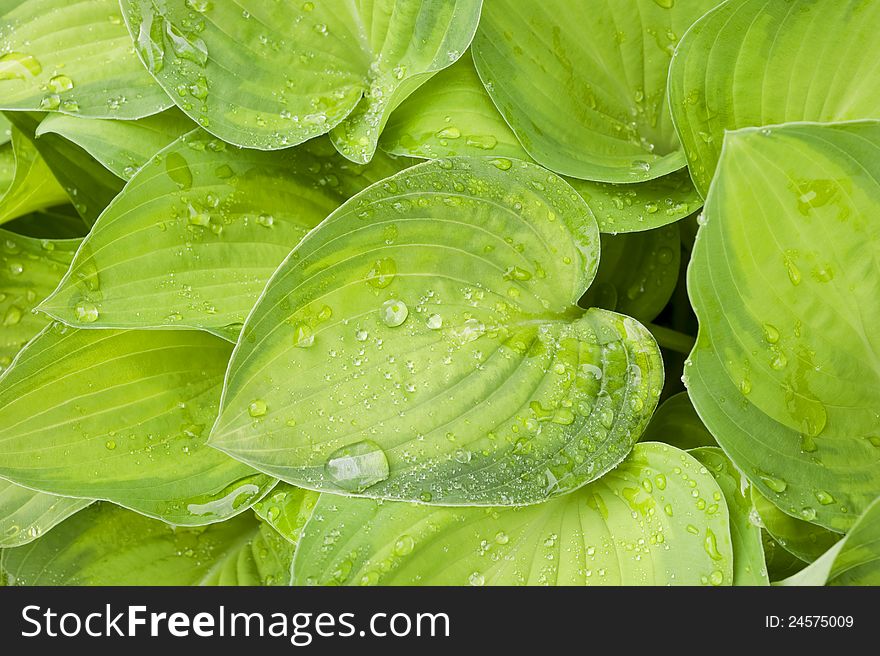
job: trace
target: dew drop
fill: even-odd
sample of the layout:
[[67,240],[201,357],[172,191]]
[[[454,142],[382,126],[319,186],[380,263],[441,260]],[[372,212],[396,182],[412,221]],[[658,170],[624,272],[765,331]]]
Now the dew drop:
[[325,467],[325,472],[332,481],[341,489],[352,492],[360,492],[388,478],[390,473],[388,460],[386,454],[380,446],[371,440],[364,440],[341,448],[332,453],[327,460]]
[[255,418],[264,416],[267,412],[267,405],[265,401],[261,399],[255,399],[249,404],[248,409],[248,413],[250,416]]
[[408,309],[405,303],[399,300],[391,299],[382,304],[380,311],[381,318],[384,324],[389,327],[397,327],[401,325],[406,321],[408,314]]

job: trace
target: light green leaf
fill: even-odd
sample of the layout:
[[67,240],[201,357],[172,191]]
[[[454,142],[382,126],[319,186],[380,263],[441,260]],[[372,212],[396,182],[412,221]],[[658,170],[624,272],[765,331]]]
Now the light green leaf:
[[297,544],[304,526],[311,516],[320,495],[316,492],[292,486],[280,481],[270,494],[255,504],[253,508],[258,517],[267,523],[293,544]]
[[209,425],[216,415],[222,377],[230,351],[229,343],[204,333],[192,331],[116,331],[74,330],[57,324],[45,330],[23,349],[0,381],[0,477],[45,492],[67,496],[105,499],[174,524],[196,525],[216,522],[243,511],[273,485],[275,481],[205,446]]
[[666,82],[671,55],[680,37],[694,21],[716,4],[717,0],[679,0],[673,3],[650,0],[598,0],[588,3],[553,0],[526,3],[515,0],[487,1],[473,45],[474,62],[490,96],[525,148],[537,162],[561,174],[596,181],[628,183],[657,178],[685,167],[685,159],[667,107]]
[[652,321],[669,302],[678,279],[681,253],[679,231],[675,224],[651,230],[617,235],[603,234],[601,238],[601,259],[595,280],[579,303],[583,307],[596,306],[626,314],[644,322]]
[[54,289],[66,271],[81,240],[39,240],[0,230],[0,303],[0,373],[8,368],[14,357],[22,347],[48,324],[46,317],[32,313],[33,308]]
[[532,164],[461,158],[423,163],[373,186],[349,200],[303,240],[274,275],[246,323],[227,376],[221,414],[211,435],[211,445],[295,485],[324,491],[445,504],[496,505],[535,503],[570,491],[602,475],[626,456],[654,409],[662,382],[662,363],[654,338],[633,319],[595,308],[585,313],[575,305],[596,272],[599,242],[596,224],[582,199],[558,177]]
[[754,488],[752,488],[752,502],[764,528],[781,546],[805,562],[813,562],[836,543],[841,538],[840,534],[786,514]]
[[880,490],[880,339],[874,325],[880,322],[877,299],[880,187],[880,123],[874,121],[832,125],[792,124],[771,129],[746,129],[728,134],[694,249],[687,285],[700,325],[699,336],[685,375],[690,396],[700,417],[730,457],[761,493],[787,513],[840,532],[848,530]]
[[789,0],[780,3],[761,0],[728,0],[704,16],[687,32],[674,56],[669,75],[669,99],[673,117],[687,156],[696,188],[705,196],[719,160],[725,130],[798,121],[837,121],[880,117],[880,85],[874,84],[880,70],[880,3],[857,0]]
[[715,479],[690,456],[664,444],[638,444],[625,461],[600,479],[572,493],[538,505],[510,508],[439,507],[322,495],[302,536],[293,564],[294,584],[401,585],[730,585],[733,557],[726,509],[722,501],[714,514],[696,508],[694,495],[708,500],[721,493]]
[[172,105],[163,91],[142,68],[134,52],[116,0],[26,0],[16,3],[0,20],[0,82],[0,109],[53,111],[87,117],[131,119],[150,115]]
[[716,442],[697,414],[686,392],[682,392],[672,396],[663,402],[654,414],[642,437],[642,441],[657,441],[667,443],[682,449],[690,449],[716,446]]
[[11,132],[11,143],[0,146],[0,224],[40,209],[63,203],[68,202],[67,194],[55,178],[38,151],[26,136],[14,127]]
[[690,455],[705,466],[714,477],[724,497],[717,496],[697,502],[698,507],[705,505],[707,511],[711,510],[713,504],[718,507],[726,504],[728,511],[733,554],[733,586],[757,586],[769,585],[769,581],[760,526],[752,522],[752,505],[748,480],[736,469],[718,447],[701,447],[689,451]]
[[[58,289],[39,308],[65,323],[98,327],[185,327],[210,329],[234,340],[245,318],[274,270],[303,236],[352,194],[402,168],[405,163],[380,155],[367,167],[352,164],[338,155],[325,138],[297,148],[275,153],[229,148],[225,143],[197,130],[172,143],[139,171],[98,221]],[[83,303],[95,308],[95,312],[82,313]]]
[[[464,57],[453,65],[437,74],[402,103],[392,114],[380,141],[380,147],[393,154],[432,159],[450,156],[482,156],[491,155],[502,158],[531,159],[495,107],[476,73],[471,57]],[[617,185],[570,178],[565,178],[586,201],[596,218],[602,232],[625,232],[645,230],[677,221],[700,208],[702,203],[685,169],[666,176],[637,184]]]
[[33,541],[73,514],[91,504],[93,500],[61,497],[34,491],[0,479],[0,548],[16,547]]
[[11,138],[11,130],[12,126],[2,113],[0,113],[0,146],[4,145],[10,142]]
[[869,506],[851,529],[848,534],[812,564],[800,572],[780,582],[779,585],[790,586],[815,586],[822,585],[839,586],[876,586],[880,585],[880,498]]
[[293,547],[275,531],[249,513],[203,528],[172,528],[166,524],[106,503],[99,503],[76,514],[39,540],[23,547],[3,551],[3,564],[13,585],[28,586],[46,585],[59,586],[172,586],[219,585],[228,586],[289,585]]
[[142,61],[179,107],[208,130],[232,144],[263,149],[277,149],[295,145],[334,129],[333,142],[343,155],[361,164],[370,161],[388,112],[434,72],[453,63],[470,44],[479,18],[480,0],[429,0],[422,2],[403,0],[360,1],[348,3],[279,3],[272,0],[242,0],[235,2],[186,3],[182,0],[168,0],[159,5],[151,0],[123,0],[122,9]]
[[55,133],[78,145],[118,177],[128,181],[152,156],[195,127],[191,121],[175,107],[161,113],[133,121],[93,119],[89,120],[62,114],[51,114],[42,121],[36,131],[37,137],[50,133]]
[[44,117],[44,113],[9,112],[8,116],[10,120],[25,136],[31,140],[60,184],[64,189],[69,200],[83,218],[89,225],[93,224],[99,215],[122,188],[124,182],[94,159],[84,150],[77,145],[55,134],[47,134],[37,139],[35,132]]

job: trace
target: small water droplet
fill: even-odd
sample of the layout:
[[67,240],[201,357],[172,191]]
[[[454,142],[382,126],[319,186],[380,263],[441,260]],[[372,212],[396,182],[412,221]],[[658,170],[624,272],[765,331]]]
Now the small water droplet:
[[268,409],[265,401],[261,399],[255,399],[249,404],[248,409],[248,413],[251,417],[255,418],[260,417],[266,415]]

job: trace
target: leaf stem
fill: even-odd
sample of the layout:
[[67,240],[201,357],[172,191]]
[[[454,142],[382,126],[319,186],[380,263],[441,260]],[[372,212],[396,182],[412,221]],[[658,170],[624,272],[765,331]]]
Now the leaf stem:
[[646,326],[654,336],[660,346],[673,351],[687,355],[691,352],[695,344],[695,338],[688,334],[684,333],[651,323],[647,323]]

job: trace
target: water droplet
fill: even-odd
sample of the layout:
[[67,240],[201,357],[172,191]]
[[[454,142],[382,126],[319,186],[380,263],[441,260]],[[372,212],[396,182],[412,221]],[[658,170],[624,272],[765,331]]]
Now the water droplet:
[[375,288],[386,288],[392,283],[397,271],[397,267],[395,261],[390,258],[385,258],[377,260],[367,274],[367,283]]
[[108,450],[114,450],[116,447],[116,442],[112,440],[109,440],[105,442],[105,448]]
[[406,321],[408,314],[408,309],[405,303],[399,300],[391,299],[383,303],[381,307],[380,313],[383,323],[389,327],[396,327],[401,325]]
[[497,158],[490,161],[497,168],[501,170],[509,170],[512,166],[512,160],[505,158]]
[[248,409],[248,414],[252,417],[256,418],[266,415],[268,409],[265,401],[261,399],[255,399],[249,404]]
[[485,577],[481,573],[474,571],[476,572],[471,573],[468,579],[469,584],[472,586],[483,586],[485,583]]
[[709,582],[714,586],[720,586],[724,581],[724,576],[722,571],[718,570],[714,570],[709,577]]
[[177,57],[191,61],[201,66],[206,66],[208,58],[208,51],[207,46],[203,40],[194,34],[185,34],[169,21],[165,21],[165,33],[169,41],[172,50]]
[[453,457],[458,463],[462,464],[466,464],[470,462],[472,455],[470,451],[463,449],[457,449],[454,453]]
[[494,540],[497,544],[502,545],[508,544],[509,540],[509,536],[503,531],[499,531],[495,536]]
[[299,323],[294,330],[293,341],[293,346],[300,348],[307,348],[313,345],[315,340],[315,336],[311,327],[304,323]]
[[74,88],[74,84],[70,77],[66,75],[56,75],[49,80],[47,84],[47,90],[56,94],[68,91]]
[[360,492],[388,478],[390,474],[389,465],[386,454],[380,446],[371,440],[364,440],[341,448],[332,453],[328,459],[325,468],[325,472],[338,487],[344,490],[352,492]]
[[819,503],[823,505],[829,505],[834,503],[835,499],[831,494],[826,491],[822,490],[816,490],[814,494]]
[[7,310],[3,322],[3,326],[11,326],[15,325],[19,323],[22,317],[22,310],[18,307],[12,304]]
[[428,317],[426,323],[427,327],[432,330],[437,330],[441,328],[443,323],[442,317],[438,314],[433,314]]
[[817,515],[817,510],[811,507],[803,507],[799,513],[800,517],[806,521],[810,522],[814,520]]
[[0,56],[0,80],[21,79],[25,79],[39,75],[42,71],[42,67],[39,61],[31,55],[19,52],[10,52]]
[[98,318],[99,312],[95,304],[89,301],[83,300],[76,304],[74,310],[74,314],[77,320],[86,323],[94,323]]
[[40,108],[46,110],[54,110],[59,108],[61,103],[61,98],[56,94],[51,94],[41,99]]
[[777,328],[771,324],[765,323],[762,328],[763,336],[765,341],[770,344],[776,344],[779,340],[780,334]]
[[711,529],[706,529],[704,541],[704,548],[707,554],[714,560],[721,560],[723,556],[718,549],[717,543],[717,539],[714,533]]
[[396,541],[393,550],[396,555],[403,556],[410,554],[413,550],[416,543],[411,536],[404,534]]
[[778,493],[783,493],[787,488],[787,482],[780,478],[764,473],[757,473],[758,477],[771,491]]

